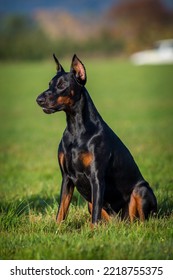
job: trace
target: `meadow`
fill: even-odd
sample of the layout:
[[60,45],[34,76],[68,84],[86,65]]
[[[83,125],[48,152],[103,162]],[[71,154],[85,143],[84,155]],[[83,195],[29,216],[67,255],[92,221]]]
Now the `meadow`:
[[[120,221],[118,217],[113,218],[108,224],[104,223],[99,224],[94,230],[90,230],[90,216],[88,212],[86,203],[76,191],[74,195],[67,219],[59,226],[54,222],[58,205],[61,182],[61,175],[57,160],[57,148],[66,124],[64,112],[48,115],[44,114],[35,101],[37,96],[48,87],[48,83],[55,73],[55,66],[53,61],[0,63],[0,94],[1,98],[0,121],[0,209],[0,259],[124,259],[173,259],[173,65],[135,67],[127,61],[112,59],[88,59],[82,58],[87,70],[88,81],[86,86],[95,104],[102,116],[130,150],[139,166],[143,175],[153,188],[158,200],[158,215],[144,223],[135,222],[132,226],[128,221]],[[67,70],[70,66],[70,60],[65,60],[62,64]]]

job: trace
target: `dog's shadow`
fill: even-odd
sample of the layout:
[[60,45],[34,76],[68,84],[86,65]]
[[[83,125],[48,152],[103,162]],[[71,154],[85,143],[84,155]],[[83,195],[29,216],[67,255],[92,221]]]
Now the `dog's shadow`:
[[[4,213],[8,214],[12,217],[17,216],[26,215],[31,213],[31,211],[36,213],[35,214],[41,213],[43,215],[49,212],[57,212],[58,204],[59,206],[60,196],[55,197],[43,196],[38,195],[40,194],[36,194],[22,199],[15,198],[12,202],[8,201],[4,201],[3,199],[0,199],[0,213]],[[171,216],[173,213],[173,197],[171,196],[172,197],[165,196],[159,201],[158,206],[158,212],[157,217],[160,219]],[[76,192],[75,192],[72,199],[72,202],[71,202],[73,206],[83,207],[86,203],[86,201]]]
[[[60,198],[60,196],[55,197],[43,196],[38,195],[40,194],[36,194],[22,199],[15,198],[12,202],[8,201],[0,200],[0,213],[4,212],[13,216],[20,216],[24,214],[29,214],[31,211],[37,213],[45,214],[45,213],[54,211],[54,209],[56,213],[59,204]],[[73,196],[72,201],[72,205],[81,207],[85,205],[85,201],[79,194],[75,193]]]
[[163,218],[171,216],[173,213],[173,197],[169,197],[171,198],[164,198],[158,205],[158,218]]

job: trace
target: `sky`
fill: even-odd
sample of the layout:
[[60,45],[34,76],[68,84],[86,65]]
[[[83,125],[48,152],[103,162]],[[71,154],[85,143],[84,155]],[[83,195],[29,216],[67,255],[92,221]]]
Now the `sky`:
[[100,12],[108,8],[112,5],[113,2],[117,2],[119,0],[60,0],[62,1],[56,0],[25,0],[0,0],[0,12],[5,13],[17,12],[24,13],[29,13],[40,8],[45,9],[45,8],[52,9],[54,8],[66,10],[73,12],[82,12],[80,13],[87,12],[93,12],[95,11]]
[[[121,0],[60,0],[9,0],[0,0],[0,12],[3,13],[10,13],[14,12],[21,13],[30,13],[38,9],[56,9],[54,8],[66,10],[73,13],[84,13],[101,12],[111,7],[112,3],[114,3],[119,1]],[[172,7],[173,7],[173,0],[162,0],[167,3]]]

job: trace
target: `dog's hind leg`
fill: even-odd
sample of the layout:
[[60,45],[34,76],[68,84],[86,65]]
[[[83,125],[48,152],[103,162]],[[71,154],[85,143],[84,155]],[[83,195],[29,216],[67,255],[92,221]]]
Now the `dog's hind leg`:
[[148,219],[149,215],[157,212],[157,203],[156,198],[152,190],[147,183],[145,184],[139,184],[135,186],[132,193],[130,198],[129,209],[129,213],[130,221],[133,222],[133,220],[136,218],[134,217],[139,217],[140,220],[143,221],[146,219]]
[[133,191],[130,198],[129,209],[129,214],[130,220],[132,223],[137,216],[137,207],[136,198],[134,194],[133,195]]

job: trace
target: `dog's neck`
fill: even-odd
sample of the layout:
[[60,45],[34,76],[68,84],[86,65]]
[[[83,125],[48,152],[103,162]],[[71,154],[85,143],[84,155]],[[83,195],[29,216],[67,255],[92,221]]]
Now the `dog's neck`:
[[91,130],[95,131],[99,127],[100,121],[103,121],[94,104],[89,94],[85,88],[83,88],[83,90],[81,94],[81,98],[77,101],[75,105],[70,111],[66,111],[67,121],[67,130],[72,134],[78,136],[79,132],[79,131],[82,133],[86,133],[88,129],[89,130],[91,131]]

